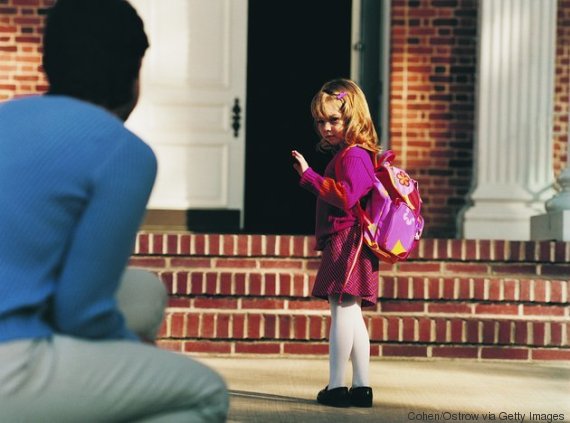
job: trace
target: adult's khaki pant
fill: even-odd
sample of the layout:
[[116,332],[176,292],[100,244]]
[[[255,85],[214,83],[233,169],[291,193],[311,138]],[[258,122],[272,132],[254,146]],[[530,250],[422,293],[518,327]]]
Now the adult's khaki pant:
[[[195,360],[183,355],[161,350],[153,346],[131,341],[92,341],[58,335],[49,339],[12,341],[0,344],[0,423],[36,422],[57,423],[74,422],[177,422],[192,423],[225,421],[228,409],[228,395],[224,381],[217,373]],[[131,329],[147,338],[153,338],[160,325],[166,300],[164,287],[156,277],[145,271],[131,269],[126,272],[116,297]]]

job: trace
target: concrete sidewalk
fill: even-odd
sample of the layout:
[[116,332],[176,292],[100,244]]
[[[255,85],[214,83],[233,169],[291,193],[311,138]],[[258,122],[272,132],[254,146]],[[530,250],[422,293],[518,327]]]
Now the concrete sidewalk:
[[420,422],[431,421],[454,422],[481,421],[512,422],[570,422],[570,363],[551,362],[543,363],[452,361],[377,360],[371,363],[371,384],[374,389],[374,407],[370,409],[353,408],[339,409],[320,405],[315,400],[317,392],[327,384],[328,364],[326,359],[264,358],[219,358],[203,357],[199,359],[217,370],[226,378],[231,394],[230,423],[277,422],[311,423],[350,422]]

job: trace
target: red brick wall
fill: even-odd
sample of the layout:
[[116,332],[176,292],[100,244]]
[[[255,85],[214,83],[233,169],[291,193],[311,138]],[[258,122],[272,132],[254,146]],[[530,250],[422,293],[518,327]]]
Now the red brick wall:
[[570,88],[570,0],[558,0],[558,7],[557,39],[556,50],[556,64],[554,134],[554,171],[556,178],[567,163],[568,123],[568,116],[570,112],[569,104],[570,98],[569,94]]
[[0,101],[16,96],[44,92],[47,88],[47,83],[41,68],[41,42],[45,9],[54,3],[54,0],[0,0]]
[[478,0],[392,0],[392,26],[391,97],[391,119],[390,136],[392,147],[402,159],[402,163],[419,181],[424,204],[427,237],[456,237],[456,216],[465,203],[465,196],[472,180],[472,160],[474,117]]

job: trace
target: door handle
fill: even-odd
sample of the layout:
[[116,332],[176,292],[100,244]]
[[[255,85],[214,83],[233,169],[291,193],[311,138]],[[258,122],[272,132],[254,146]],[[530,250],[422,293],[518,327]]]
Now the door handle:
[[235,98],[234,100],[234,104],[232,110],[232,126],[235,138],[239,137],[239,131],[241,126],[240,122],[241,120],[241,108],[239,102],[239,98]]

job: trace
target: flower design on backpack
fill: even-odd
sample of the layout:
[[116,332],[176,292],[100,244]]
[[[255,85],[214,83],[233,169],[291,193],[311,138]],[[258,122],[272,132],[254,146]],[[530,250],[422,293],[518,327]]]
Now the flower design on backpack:
[[410,184],[410,177],[405,172],[401,171],[395,176],[397,177],[400,184],[405,186],[409,186]]

